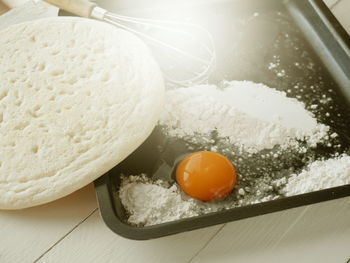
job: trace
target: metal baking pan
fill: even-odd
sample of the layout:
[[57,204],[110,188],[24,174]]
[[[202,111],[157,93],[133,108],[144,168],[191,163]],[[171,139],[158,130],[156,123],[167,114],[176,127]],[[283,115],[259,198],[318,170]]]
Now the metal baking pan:
[[[211,82],[216,83],[222,79],[237,80],[250,80],[263,83],[280,90],[292,90],[288,96],[299,98],[307,105],[321,101],[322,94],[327,92],[332,102],[320,106],[320,112],[316,116],[319,121],[328,125],[339,134],[343,150],[350,149],[350,37],[321,0],[291,0],[287,1],[273,0],[233,0],[231,1],[213,1],[190,6],[205,16],[207,21],[198,21],[206,26],[217,40],[218,56],[217,70],[212,74]],[[165,141],[156,128],[153,133],[135,152],[109,172],[95,181],[95,185],[101,216],[108,227],[117,234],[130,239],[143,240],[150,239],[269,213],[338,198],[350,196],[350,185],[346,185],[319,191],[231,209],[147,227],[136,227],[126,223],[127,215],[117,194],[120,183],[120,174],[131,175],[146,173],[152,176],[159,163],[159,154],[156,146]],[[167,157],[173,164],[178,156],[186,152],[181,144],[171,144]],[[282,78],[275,69],[269,68],[270,63],[277,62],[285,74]],[[332,149],[317,149],[318,156],[326,156],[332,153]],[[296,84],[304,88],[295,91],[291,88]],[[171,171],[164,171],[164,178],[169,178]],[[294,65],[304,65],[303,69]],[[326,112],[330,113],[331,118],[327,117]],[[316,85],[317,93],[312,90]]]

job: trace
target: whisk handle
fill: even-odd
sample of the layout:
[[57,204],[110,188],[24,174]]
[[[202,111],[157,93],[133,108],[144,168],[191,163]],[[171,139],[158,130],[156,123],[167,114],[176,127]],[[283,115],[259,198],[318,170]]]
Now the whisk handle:
[[46,2],[62,9],[69,12],[82,17],[90,17],[93,9],[97,6],[96,4],[91,2],[87,0],[43,0]]

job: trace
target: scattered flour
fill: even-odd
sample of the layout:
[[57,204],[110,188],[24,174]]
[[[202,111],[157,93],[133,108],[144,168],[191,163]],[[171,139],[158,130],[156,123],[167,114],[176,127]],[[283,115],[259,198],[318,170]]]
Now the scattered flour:
[[[193,138],[195,142],[201,142],[200,138],[206,138],[212,142],[212,131],[216,132],[220,138],[236,146],[242,151],[254,153],[264,149],[271,149],[278,144],[282,147],[280,154],[284,154],[286,148],[297,146],[299,140],[305,141],[307,146],[297,147],[299,153],[319,143],[338,136],[335,132],[329,135],[329,127],[318,123],[313,115],[305,109],[304,104],[295,99],[286,97],[286,93],[269,88],[264,85],[246,81],[223,82],[223,88],[212,85],[203,85],[167,91],[165,108],[160,120],[165,132],[170,136],[187,140]],[[186,197],[181,191],[176,184],[170,185],[161,180],[155,181],[144,175],[124,176],[118,193],[122,203],[129,214],[128,223],[141,226],[149,226],[231,208],[277,199],[284,195],[289,196],[350,183],[350,156],[343,155],[337,158],[314,162],[298,175],[294,174],[287,180],[286,174],[278,180],[273,181],[273,175],[266,171],[266,176],[256,179],[254,184],[238,186],[227,199],[216,202],[202,202]],[[272,157],[279,160],[279,156],[275,151]]]
[[282,190],[287,196],[295,195],[324,189],[348,184],[350,184],[350,156],[344,155],[343,156],[336,158],[323,161],[316,161],[312,163],[304,170],[299,174],[293,174],[289,179],[287,183]]
[[329,127],[318,123],[312,114],[305,109],[304,104],[295,99],[287,97],[285,93],[268,87],[264,85],[246,81],[225,81],[223,89],[213,85],[201,85],[188,88],[181,88],[167,91],[165,107],[159,123],[165,127],[169,136],[184,138],[196,138],[210,135],[213,131],[217,132],[220,138],[227,138],[231,144],[235,145],[241,150],[250,153],[255,153],[264,149],[270,149],[279,144],[282,149],[297,145],[298,140],[306,141],[311,148],[323,140],[327,135]]
[[170,187],[163,186],[161,180],[155,183],[150,181],[145,175],[133,176],[124,177],[119,193],[119,196],[123,205],[130,215],[127,221],[132,224],[148,226],[173,221],[181,218],[192,217],[199,214],[196,210],[195,201],[191,199],[184,200],[175,184]]
[[[161,180],[155,182],[145,175],[137,175],[133,176],[123,176],[122,183],[119,192],[119,197],[123,205],[129,214],[128,223],[141,226],[149,226],[204,214],[246,205],[264,202],[280,198],[280,196],[269,195],[261,198],[257,196],[249,201],[238,198],[236,202],[232,200],[215,202],[200,202],[182,195],[176,183],[170,186]],[[320,190],[343,185],[350,184],[350,156],[344,155],[336,158],[323,161],[315,161],[299,174],[292,174],[288,181],[285,176],[271,183],[276,187],[281,188],[280,193],[289,196]],[[239,196],[245,196],[246,192],[242,187],[237,191]]]

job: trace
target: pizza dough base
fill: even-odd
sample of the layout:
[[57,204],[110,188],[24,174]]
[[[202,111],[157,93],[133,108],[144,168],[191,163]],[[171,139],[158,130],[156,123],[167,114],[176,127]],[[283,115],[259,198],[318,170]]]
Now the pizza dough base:
[[164,85],[160,70],[144,43],[132,34],[105,23],[87,19],[68,17],[56,17],[43,19],[11,26],[0,32],[0,124],[0,209],[19,209],[49,202],[69,194],[86,185],[105,173],[124,159],[138,147],[149,135],[157,123],[164,99]]

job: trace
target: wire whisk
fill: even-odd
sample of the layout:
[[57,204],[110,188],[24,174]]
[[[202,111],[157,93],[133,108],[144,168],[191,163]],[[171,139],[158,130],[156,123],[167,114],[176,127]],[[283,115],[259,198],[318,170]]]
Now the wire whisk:
[[215,65],[216,57],[214,42],[212,36],[208,30],[197,24],[179,21],[144,18],[132,17],[109,12],[105,9],[98,7],[96,4],[86,0],[44,0],[47,2],[76,15],[101,20],[128,31],[138,36],[146,42],[152,51],[162,70],[165,78],[169,83],[180,86],[190,86],[208,81],[208,79]]

